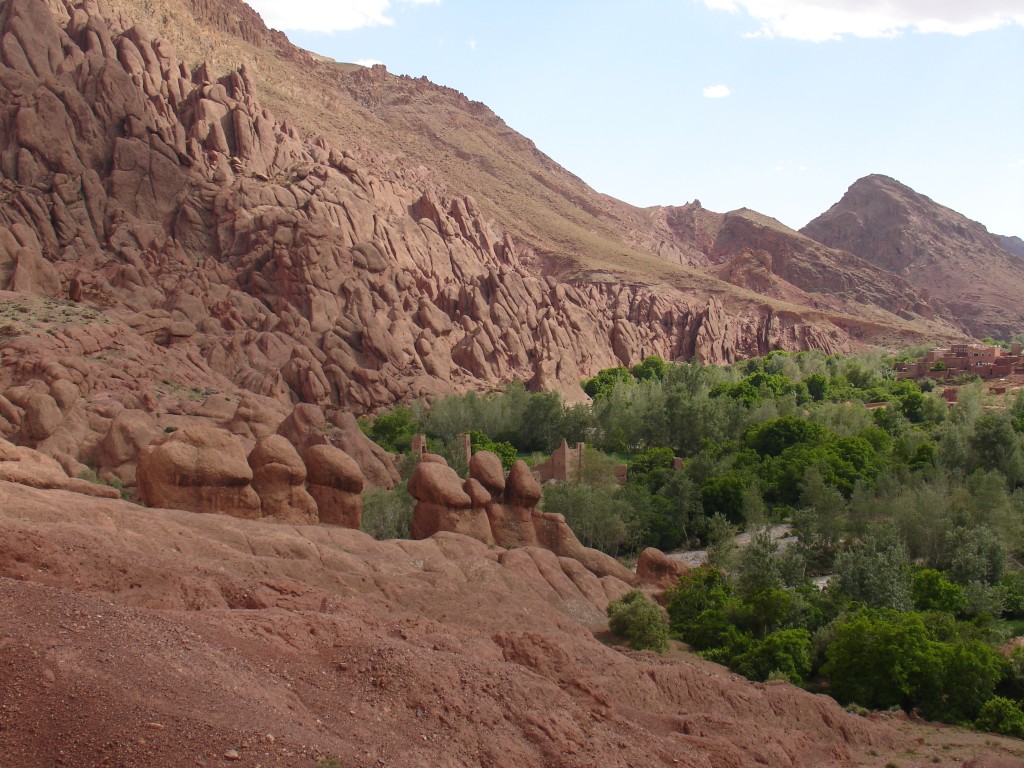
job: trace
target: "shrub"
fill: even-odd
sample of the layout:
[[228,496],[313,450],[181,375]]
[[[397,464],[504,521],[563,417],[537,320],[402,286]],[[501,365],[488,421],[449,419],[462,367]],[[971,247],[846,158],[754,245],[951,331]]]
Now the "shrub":
[[836,625],[834,638],[826,650],[827,662],[822,671],[830,680],[831,691],[841,702],[855,702],[873,708],[883,709],[894,706],[904,706],[912,702],[923,681],[936,663],[926,628],[919,615],[885,609],[859,611]]
[[621,598],[609,604],[607,610],[610,628],[613,633],[627,640],[635,650],[653,650],[660,653],[668,650],[668,628],[666,620],[660,608],[647,600],[639,590],[632,590]]
[[767,636],[764,640],[753,643],[747,651],[729,661],[730,668],[752,680],[763,681],[772,677],[778,679],[785,679],[794,684],[799,685],[811,670],[811,637],[809,631],[802,629],[788,629],[775,632]]
[[378,540],[393,539],[407,539],[411,537],[411,528],[414,500],[407,492],[403,484],[392,490],[373,489],[363,493],[363,510],[360,529]]
[[94,468],[91,467],[78,473],[78,478],[95,484],[108,486],[117,490],[123,500],[127,501],[131,499],[131,491],[126,489],[122,481],[115,477],[108,480],[99,476]]
[[517,459],[518,453],[514,445],[508,442],[497,442],[492,440],[485,434],[481,431],[477,430],[469,433],[472,451],[488,451],[497,455],[506,471],[510,470]]
[[1002,697],[997,696],[990,699],[983,705],[975,722],[975,727],[981,730],[1017,738],[1024,738],[1024,714],[1018,702]]
[[962,614],[967,609],[967,597],[963,587],[948,580],[942,572],[932,569],[923,569],[914,574],[911,591],[915,608],[920,611],[942,611],[957,615]]

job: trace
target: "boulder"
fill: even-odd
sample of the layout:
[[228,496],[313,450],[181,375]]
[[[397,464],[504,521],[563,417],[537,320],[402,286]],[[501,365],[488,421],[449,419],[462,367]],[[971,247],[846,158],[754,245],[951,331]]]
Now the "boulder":
[[0,437],[0,481],[14,483],[40,489],[65,490],[102,498],[120,499],[119,491],[110,486],[81,479],[69,477],[58,461],[28,447],[14,445]]
[[650,547],[642,551],[637,562],[636,573],[638,580],[666,589],[676,585],[680,577],[689,573],[690,569],[683,561],[669,557],[656,548]]
[[345,452],[330,444],[311,445],[302,455],[307,473],[308,492],[315,501],[319,512],[319,522],[355,529],[361,526],[362,502],[360,494],[364,486],[364,479],[359,465]]
[[408,484],[408,491],[418,501],[438,505],[456,510],[470,508],[473,502],[463,488],[463,480],[447,464],[430,462],[419,462]]
[[54,434],[63,421],[64,415],[54,398],[44,393],[35,393],[30,396],[26,403],[21,426],[21,441],[27,445],[34,446]]
[[206,426],[189,426],[158,439],[143,449],[139,455],[137,473],[138,493],[144,504],[153,507],[175,508],[252,519],[260,516],[260,500],[251,485],[253,474],[246,459],[244,447],[239,439],[225,430]]
[[161,433],[151,417],[145,411],[137,409],[123,409],[111,421],[109,428],[94,452],[95,463],[97,467],[115,469],[131,465],[133,474],[141,450],[150,443],[160,437]]
[[281,435],[269,435],[260,439],[248,456],[248,463],[253,473],[252,485],[260,499],[262,515],[295,524],[314,524],[319,521],[317,503],[305,488],[307,473],[306,466],[291,443]]

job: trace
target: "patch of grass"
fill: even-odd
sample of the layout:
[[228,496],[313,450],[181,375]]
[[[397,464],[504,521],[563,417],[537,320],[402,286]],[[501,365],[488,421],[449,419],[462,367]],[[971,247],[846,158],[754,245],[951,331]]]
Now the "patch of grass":
[[99,476],[94,468],[90,467],[82,471],[78,474],[78,478],[96,484],[111,487],[118,491],[122,499],[126,501],[131,499],[131,492],[125,488],[123,482],[116,478],[107,480]]

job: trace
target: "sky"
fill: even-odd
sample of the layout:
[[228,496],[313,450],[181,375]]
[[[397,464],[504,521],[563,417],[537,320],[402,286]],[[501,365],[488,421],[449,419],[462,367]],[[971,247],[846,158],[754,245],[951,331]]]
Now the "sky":
[[597,190],[638,206],[679,205],[699,198],[704,207],[721,212],[748,206],[798,229],[838,201],[853,182],[870,173],[886,174],[1001,234],[1024,236],[1024,0],[491,0],[248,0],[270,26],[285,31],[295,44],[343,62],[384,63],[391,73],[425,77],[484,103],[549,156]]

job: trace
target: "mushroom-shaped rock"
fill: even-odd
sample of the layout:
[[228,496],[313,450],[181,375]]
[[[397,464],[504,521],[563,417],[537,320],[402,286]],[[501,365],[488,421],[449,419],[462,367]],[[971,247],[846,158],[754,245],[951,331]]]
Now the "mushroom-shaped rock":
[[421,462],[417,466],[408,484],[408,491],[416,500],[454,509],[464,509],[472,506],[472,500],[462,487],[462,480],[448,465],[431,462]]
[[441,531],[448,531],[466,535],[488,544],[494,543],[484,505],[491,495],[475,480],[463,481],[445,462],[421,461],[417,466],[408,484],[408,491],[417,501],[413,514],[412,535],[413,539],[425,539]]
[[244,447],[238,438],[224,430],[206,426],[189,426],[162,437],[147,446],[140,452],[137,471],[138,492],[145,505],[221,514],[250,519],[259,518],[261,502],[251,486],[252,472],[247,462]]
[[669,557],[660,550],[650,547],[642,551],[637,562],[636,574],[640,580],[663,588],[668,588],[677,584],[679,578],[687,574],[691,570],[683,561]]
[[518,459],[512,467],[505,484],[505,501],[508,505],[525,508],[535,507],[542,495],[542,489],[526,462]]
[[252,486],[260,498],[262,516],[271,516],[283,521],[298,524],[313,524],[318,522],[317,504],[305,488],[307,472],[305,465],[290,442],[282,435],[269,435],[260,439],[248,456],[248,462],[253,472]]
[[505,475],[499,456],[489,451],[478,451],[472,455],[469,466],[470,477],[476,480],[494,496],[499,497],[505,489]]
[[470,498],[472,507],[477,508],[485,507],[492,500],[492,496],[484,486],[475,479],[471,478],[463,482],[463,489]]
[[134,467],[142,448],[161,436],[161,433],[149,414],[142,410],[134,409],[123,409],[114,417],[106,434],[96,448],[94,456],[97,466],[114,469],[127,464]]
[[310,447],[303,454],[307,472],[308,491],[315,501],[319,511],[319,522],[355,529],[361,527],[362,501],[360,494],[364,485],[363,474],[358,464],[345,452],[331,445],[322,444]]

